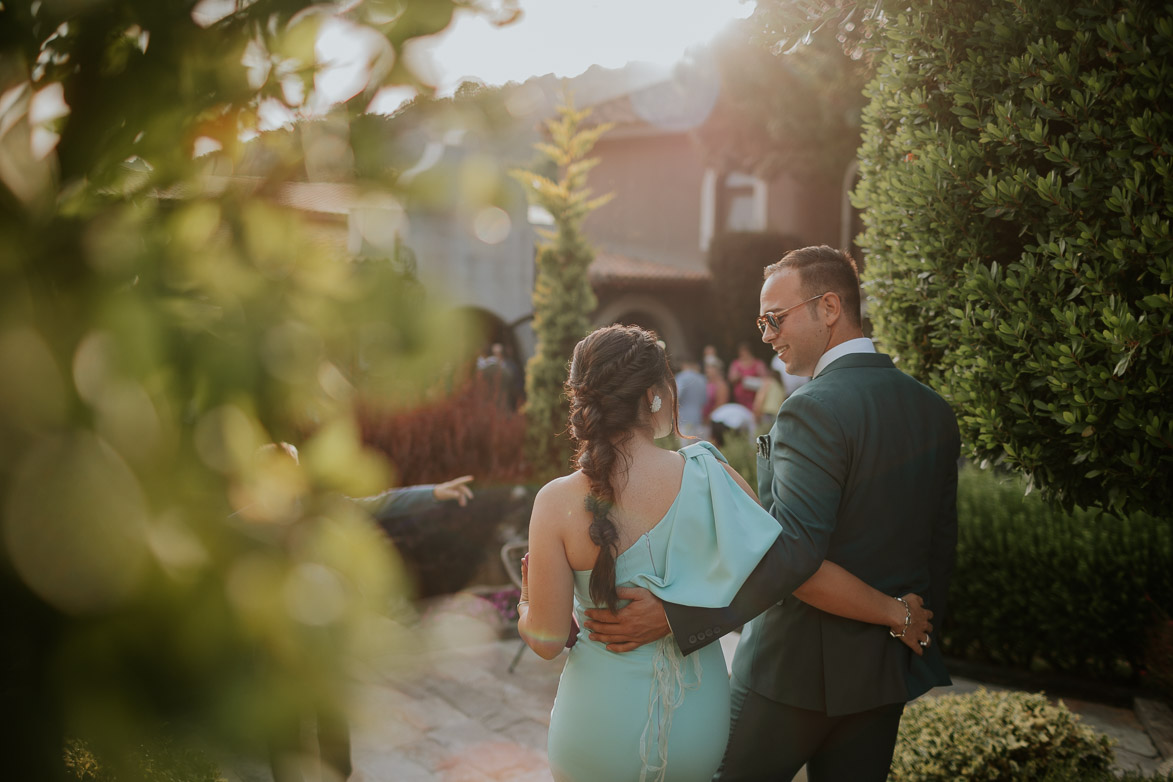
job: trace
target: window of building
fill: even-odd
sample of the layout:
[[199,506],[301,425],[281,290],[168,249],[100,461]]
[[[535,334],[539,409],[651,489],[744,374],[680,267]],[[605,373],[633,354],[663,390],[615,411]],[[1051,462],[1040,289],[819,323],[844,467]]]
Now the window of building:
[[764,180],[748,174],[733,172],[721,176],[715,169],[707,169],[702,182],[701,203],[700,248],[706,252],[713,237],[717,232],[734,231],[762,231],[767,229],[768,185]]

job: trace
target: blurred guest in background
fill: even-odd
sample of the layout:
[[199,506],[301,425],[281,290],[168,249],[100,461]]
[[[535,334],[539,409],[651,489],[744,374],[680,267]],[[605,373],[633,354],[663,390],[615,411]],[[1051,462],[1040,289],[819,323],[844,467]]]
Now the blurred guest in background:
[[724,368],[719,360],[715,363],[706,362],[705,366],[706,390],[706,400],[703,410],[703,417],[705,424],[711,424],[710,417],[713,410],[729,402],[730,397],[728,384],[724,376]]
[[502,343],[493,343],[490,347],[487,355],[477,359],[477,368],[479,376],[486,382],[498,404],[503,409],[511,411],[516,409],[521,399],[523,379],[522,374],[516,364],[508,356]]
[[753,407],[753,411],[758,427],[766,427],[772,425],[774,419],[787,395],[780,378],[773,370],[769,370],[762,380],[761,385],[755,396]]
[[730,383],[733,400],[747,408],[752,409],[757,391],[761,385],[761,380],[767,373],[766,365],[762,360],[753,355],[747,343],[739,343],[738,348],[738,356],[730,363],[728,377]]
[[707,382],[696,361],[690,358],[685,358],[680,361],[681,371],[675,375],[679,412],[679,429],[682,434],[691,437],[703,437],[706,433],[704,410],[707,399]]

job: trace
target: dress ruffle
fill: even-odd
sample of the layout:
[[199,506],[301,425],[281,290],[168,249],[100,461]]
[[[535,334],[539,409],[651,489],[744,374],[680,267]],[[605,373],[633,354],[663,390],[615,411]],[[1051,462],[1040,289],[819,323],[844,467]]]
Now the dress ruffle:
[[646,588],[663,601],[684,605],[712,608],[727,606],[781,532],[778,522],[738,485],[721,464],[726,460],[714,446],[703,441],[680,450],[687,460],[679,495],[666,516],[648,535],[667,535],[663,574],[638,573],[630,578],[632,585]]
[[[652,782],[663,782],[667,772],[668,758],[668,739],[675,710],[683,704],[686,691],[698,689],[702,682],[702,669],[698,655],[691,656],[691,666],[680,652],[672,636],[658,639],[653,657],[653,678],[649,693],[648,719],[640,739],[640,754],[642,765],[639,782],[647,782],[649,774],[653,774]],[[694,676],[692,681],[688,681],[686,671],[688,667],[692,668]],[[653,744],[656,751],[655,762],[651,759]]]
[[[782,530],[777,523],[756,501],[743,490],[721,464],[726,461],[717,449],[705,441],[680,450],[687,460],[679,495],[664,518],[646,537],[663,535],[666,539],[663,573],[638,573],[631,576],[628,583],[648,589],[660,599],[679,604],[707,607],[727,606]],[[639,744],[642,764],[640,782],[663,780],[667,771],[668,739],[675,710],[683,703],[687,691],[701,686],[701,667],[697,655],[685,659],[671,635],[656,642],[653,658],[653,677],[649,693],[648,718]]]

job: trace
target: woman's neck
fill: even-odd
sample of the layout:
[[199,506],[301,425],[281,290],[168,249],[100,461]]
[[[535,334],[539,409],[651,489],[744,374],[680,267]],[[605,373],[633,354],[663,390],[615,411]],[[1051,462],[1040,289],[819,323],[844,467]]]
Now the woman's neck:
[[654,434],[650,428],[642,428],[634,431],[630,438],[615,446],[628,460],[632,460],[641,454],[645,454],[655,450],[662,450],[655,443]]
[[658,455],[666,453],[666,450],[657,445],[653,430],[649,427],[635,430],[626,442],[616,444],[615,447],[619,454],[619,459],[616,464],[616,470],[610,479],[616,505],[623,505],[623,498],[633,471],[638,474],[656,464]]

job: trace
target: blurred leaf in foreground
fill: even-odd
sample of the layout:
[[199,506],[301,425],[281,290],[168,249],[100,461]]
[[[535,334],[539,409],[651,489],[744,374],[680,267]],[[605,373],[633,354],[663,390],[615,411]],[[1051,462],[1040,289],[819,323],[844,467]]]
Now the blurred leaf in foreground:
[[[390,404],[418,397],[453,360],[446,335],[456,326],[389,260],[354,261],[282,203],[280,179],[307,168],[307,151],[344,172],[354,157],[344,132],[332,146],[312,148],[264,131],[317,114],[345,128],[384,87],[428,91],[400,55],[407,41],[445,28],[456,4],[450,0],[348,3],[121,0],[0,3],[0,511],[0,603],[7,632],[0,659],[6,708],[15,716],[13,779],[62,779],[64,736],[80,736],[118,779],[142,779],[143,768],[117,760],[166,725],[175,737],[194,736],[218,751],[259,751],[285,716],[345,706],[346,685],[356,667],[387,651],[386,606],[407,587],[395,554],[373,526],[342,495],[381,490],[393,478],[383,460],[360,444],[350,405],[363,394]],[[369,52],[343,85],[321,46],[326,35],[367,42]],[[272,441],[308,439],[306,466],[267,459],[258,448]],[[371,180],[363,185],[384,200],[396,198]],[[506,19],[512,2],[484,5]]]

